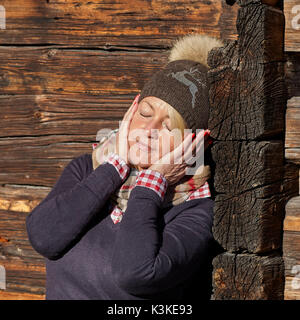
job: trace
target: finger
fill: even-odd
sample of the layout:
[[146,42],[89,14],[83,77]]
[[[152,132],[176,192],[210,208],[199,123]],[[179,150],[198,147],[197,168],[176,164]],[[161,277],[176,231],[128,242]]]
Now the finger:
[[124,119],[127,118],[134,113],[138,105],[138,99],[140,95],[139,93],[135,98],[132,104],[125,114]]
[[203,145],[204,139],[203,140],[204,132],[204,131],[199,132],[194,140],[188,147],[185,152],[184,157],[185,161],[189,164],[190,162],[195,161],[195,157],[193,154],[195,153],[197,157],[197,155]]
[[126,113],[123,118],[120,125],[120,131],[124,130],[123,129],[127,130],[134,115],[136,111],[138,106],[137,102],[135,103],[132,104],[132,105]]

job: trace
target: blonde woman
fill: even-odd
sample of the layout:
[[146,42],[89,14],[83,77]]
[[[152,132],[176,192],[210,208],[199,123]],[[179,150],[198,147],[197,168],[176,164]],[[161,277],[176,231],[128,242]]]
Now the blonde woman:
[[[209,258],[213,243],[212,228],[214,202],[209,188],[210,168],[207,164],[193,170],[194,155],[208,147],[208,130],[207,126],[209,113],[207,70],[206,60],[209,49],[222,44],[217,40],[206,36],[192,35],[180,39],[172,49],[168,64],[147,82],[126,113],[119,128],[108,134],[90,154],[84,154],[72,160],[66,167],[50,193],[27,217],[27,228],[29,239],[34,249],[46,258],[47,281],[46,286],[46,299],[95,299],[106,300],[179,299],[186,298],[189,286],[194,282],[199,284],[197,298],[208,297],[210,293],[207,284],[207,272],[210,262]],[[198,133],[192,141],[192,133]],[[185,130],[191,131],[184,135]]]

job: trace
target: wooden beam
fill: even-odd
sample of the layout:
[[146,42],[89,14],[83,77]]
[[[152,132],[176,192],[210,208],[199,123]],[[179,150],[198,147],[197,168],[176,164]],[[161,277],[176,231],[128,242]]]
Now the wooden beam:
[[280,8],[267,5],[260,1],[238,0],[239,8],[237,20],[238,41],[227,41],[223,47],[214,49],[209,53],[208,61],[211,68],[209,75],[211,85],[210,90],[211,109],[209,123],[211,135],[216,141],[211,150],[215,168],[214,186],[217,193],[215,203],[213,233],[215,238],[226,252],[216,257],[214,262],[213,299],[283,299],[284,269],[282,257],[280,257],[282,228],[286,199],[295,193],[290,184],[291,176],[290,167],[286,167],[284,161],[284,146],[283,141],[285,122],[285,110],[287,95],[284,78],[284,50],[283,46],[284,32],[284,16]]
[[286,38],[285,45],[285,51],[292,51],[290,52],[300,51],[300,4],[298,0],[284,0],[284,9],[286,25],[285,38]]
[[37,47],[22,48],[8,47],[0,47],[1,72],[0,85],[2,94],[13,94],[17,95],[22,94],[54,94],[77,95],[106,96],[117,94],[120,95],[132,95],[142,89],[143,85],[148,78],[165,63],[167,56],[167,52],[129,52],[119,51],[113,52],[98,50],[69,50],[61,48]]
[[168,48],[176,37],[190,33],[199,33],[212,35],[220,38],[235,39],[236,35],[235,25],[236,13],[236,7],[232,8],[218,0],[206,1],[192,1],[180,0],[176,1],[176,5],[171,1],[153,0],[155,1],[141,0],[115,1],[82,1],[64,0],[48,1],[2,0],[1,4],[6,8],[6,30],[0,32],[0,43],[8,45],[23,44],[36,45],[45,44],[50,45],[55,44],[73,47],[95,47],[107,49],[121,47],[136,50]]
[[27,213],[25,212],[20,212],[0,210],[0,264],[6,269],[6,289],[2,292],[0,289],[0,299],[16,294],[16,299],[33,298],[39,299],[43,295],[45,294],[45,263],[44,258],[35,251],[34,251],[29,242],[26,230],[25,221]]
[[212,298],[214,300],[279,300],[283,299],[284,276],[283,263],[281,256],[259,256],[251,254],[240,254],[224,253],[217,256],[213,261],[214,270],[213,273],[213,288],[214,294]]

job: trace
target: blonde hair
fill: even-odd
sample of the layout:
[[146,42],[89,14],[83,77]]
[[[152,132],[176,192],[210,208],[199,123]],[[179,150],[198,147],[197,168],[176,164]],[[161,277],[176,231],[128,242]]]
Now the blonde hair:
[[[167,104],[167,109],[168,113],[171,123],[171,130],[176,129],[176,128],[179,129],[182,135],[182,138],[184,135],[184,129],[188,128],[187,127],[185,120],[183,118],[177,110],[171,106],[172,105]],[[143,169],[139,166],[131,164],[131,166],[138,170]]]

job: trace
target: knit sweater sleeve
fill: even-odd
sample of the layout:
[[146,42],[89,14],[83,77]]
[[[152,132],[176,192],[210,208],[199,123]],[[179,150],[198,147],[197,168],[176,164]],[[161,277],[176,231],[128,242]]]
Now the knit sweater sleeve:
[[80,238],[86,232],[86,228],[95,216],[101,214],[101,210],[106,203],[111,194],[122,184],[122,178],[114,165],[110,163],[103,163],[94,170],[90,174],[86,175],[86,165],[87,155],[83,155],[72,160],[65,168],[56,183],[47,197],[36,206],[26,218],[26,226],[29,240],[33,248],[42,255],[50,259],[56,259],[60,257],[70,249]]
[[183,282],[195,272],[207,258],[208,252],[213,239],[211,228],[213,215],[212,200],[202,199],[192,200],[194,204],[181,212],[171,221],[164,226],[162,224],[161,208],[162,200],[154,190],[140,186],[135,186],[132,191],[120,227],[114,246],[112,261],[112,270],[115,281],[119,286],[128,292],[137,295],[151,295],[171,288]]

